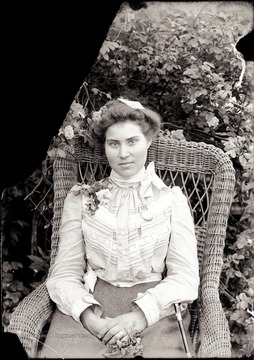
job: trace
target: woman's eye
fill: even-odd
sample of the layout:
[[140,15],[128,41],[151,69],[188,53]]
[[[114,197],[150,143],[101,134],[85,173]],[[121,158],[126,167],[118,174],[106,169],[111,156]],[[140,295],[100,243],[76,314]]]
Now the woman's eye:
[[129,144],[134,144],[139,140],[135,139],[130,139],[129,142]]
[[110,143],[109,141],[109,146],[114,147],[115,147],[119,144],[117,142],[111,141]]

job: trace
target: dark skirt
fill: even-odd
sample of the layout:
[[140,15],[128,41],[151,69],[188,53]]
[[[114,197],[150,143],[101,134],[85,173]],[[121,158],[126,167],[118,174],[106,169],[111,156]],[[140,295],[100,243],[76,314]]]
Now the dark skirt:
[[[106,358],[102,353],[108,349],[98,338],[93,335],[71,317],[64,314],[57,309],[53,315],[48,333],[43,346],[37,358],[57,358],[61,359],[72,358],[74,359],[79,358],[87,359],[92,358]],[[162,319],[156,323],[146,328],[141,332],[140,336],[143,347],[142,358],[182,358],[187,357],[176,317],[174,314]],[[131,287],[116,287],[102,280],[98,279],[94,291],[94,296],[97,301],[102,304],[104,310],[103,317],[114,317],[127,312],[131,312],[131,301],[136,298],[139,292],[144,292],[148,289],[153,287],[159,282],[153,282],[135,285]],[[188,309],[182,312],[183,323],[188,342],[189,348],[194,358],[194,353],[190,338],[188,331],[190,320],[190,315]],[[131,357],[128,354],[126,358]]]

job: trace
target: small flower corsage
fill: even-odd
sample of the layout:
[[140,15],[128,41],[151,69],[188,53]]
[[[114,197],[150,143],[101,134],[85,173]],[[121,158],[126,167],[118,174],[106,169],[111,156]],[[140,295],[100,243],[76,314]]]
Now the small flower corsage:
[[73,189],[74,194],[77,195],[81,193],[83,196],[82,204],[85,211],[87,213],[91,216],[93,216],[98,208],[103,205],[105,205],[109,203],[111,196],[111,192],[109,188],[109,183],[106,178],[102,180],[94,183],[90,185],[86,184],[82,184],[80,183],[76,185]]

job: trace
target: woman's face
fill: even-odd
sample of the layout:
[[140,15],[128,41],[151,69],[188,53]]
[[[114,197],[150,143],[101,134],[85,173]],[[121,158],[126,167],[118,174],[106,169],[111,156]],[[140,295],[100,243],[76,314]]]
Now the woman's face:
[[146,139],[139,125],[131,121],[125,121],[127,122],[118,123],[110,126],[107,130],[105,136],[105,151],[109,164],[113,170],[123,177],[127,178],[132,176],[136,174],[141,170],[144,165],[146,161],[147,155],[147,151],[152,141]]

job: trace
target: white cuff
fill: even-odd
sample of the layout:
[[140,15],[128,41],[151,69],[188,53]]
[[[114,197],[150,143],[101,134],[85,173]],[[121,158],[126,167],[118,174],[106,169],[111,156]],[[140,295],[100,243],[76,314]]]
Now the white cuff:
[[96,315],[101,316],[103,312],[103,310],[101,304],[96,301],[93,296],[89,294],[84,296],[80,299],[75,302],[72,307],[71,314],[75,321],[76,321],[81,324],[80,317],[81,314],[84,310],[93,305],[95,305],[93,308]]
[[138,305],[140,309],[144,312],[147,322],[148,326],[149,326],[155,323],[160,320],[160,313],[159,308],[156,302],[150,294],[146,293],[147,294],[138,294],[138,295],[137,299],[133,300],[132,303],[132,307],[135,308],[135,305]]

